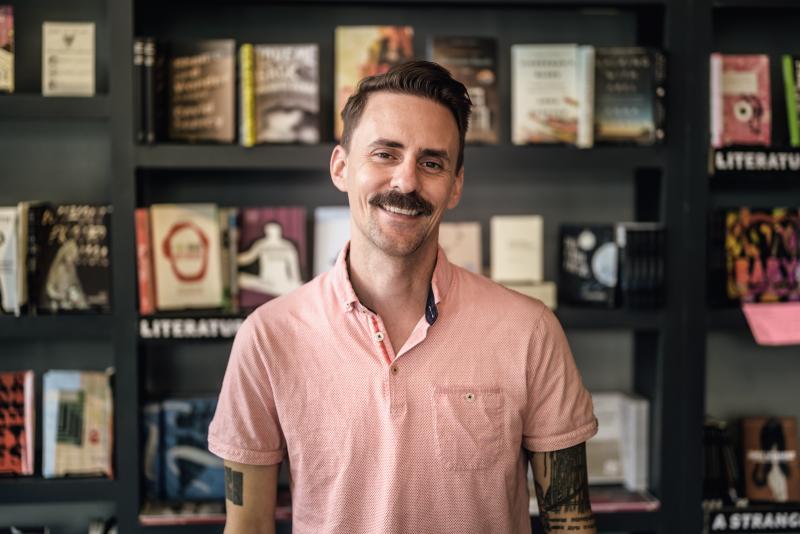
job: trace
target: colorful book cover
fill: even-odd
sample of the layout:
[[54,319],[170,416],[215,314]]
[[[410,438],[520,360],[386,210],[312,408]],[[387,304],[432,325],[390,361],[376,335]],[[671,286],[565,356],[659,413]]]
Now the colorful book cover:
[[208,40],[191,43],[172,43],[169,64],[169,139],[177,141],[233,143],[236,137],[236,116],[235,112],[236,86],[236,52],[234,40]]
[[15,68],[14,23],[13,6],[0,6],[0,93],[4,92],[13,93],[15,86]]
[[800,57],[789,55],[782,55],[782,64],[787,114],[788,128],[790,136],[790,145],[793,147],[800,147],[800,118],[798,114],[800,95]]
[[341,138],[343,127],[341,113],[348,99],[355,91],[360,80],[365,77],[383,73],[395,66],[413,59],[413,28],[409,26],[340,26],[335,29],[335,75],[334,136],[337,140]]
[[616,293],[618,269],[618,253],[613,225],[583,225],[565,224],[560,227],[561,240],[561,256],[558,285],[561,302],[580,305],[598,305],[612,307],[616,304]]
[[741,430],[746,497],[752,502],[800,502],[800,465],[798,461],[797,434],[797,420],[793,417],[746,417],[741,420]]
[[771,142],[771,103],[769,57],[763,54],[751,55],[733,55],[716,53],[711,55],[712,131],[712,146],[719,147],[734,145],[760,145],[769,146]]
[[71,475],[99,475],[112,476],[113,436],[113,402],[108,373],[95,371],[73,371],[51,370],[43,374],[43,456],[42,461],[43,477],[50,478]]
[[742,208],[735,210],[728,210],[725,214],[725,260],[727,275],[727,298],[744,302],[800,301],[800,269],[797,262],[800,251],[800,212],[796,209],[777,208],[770,210]]
[[17,372],[0,372],[0,474],[27,475],[32,475],[34,471],[34,434],[35,424],[33,371],[19,371]]
[[329,270],[334,266],[340,252],[350,238],[350,212],[348,206],[321,206],[314,209],[314,276],[317,276]]
[[306,209],[301,207],[263,207],[242,209],[239,239],[239,252],[237,257],[239,297],[241,309],[251,310],[273,298],[287,293],[302,286],[307,267]]
[[19,298],[17,288],[17,281],[20,265],[18,257],[19,253],[18,236],[18,213],[16,207],[0,207],[0,314],[13,314],[19,306]]
[[479,222],[442,222],[439,227],[439,244],[450,262],[474,273],[481,274],[483,269],[481,227]]
[[466,135],[466,142],[494,144],[498,142],[499,128],[499,103],[497,89],[497,48],[496,39],[487,37],[451,36],[436,36],[431,39],[429,55],[432,61],[437,63],[449,70],[452,76],[466,86],[473,105],[471,112],[469,128]]

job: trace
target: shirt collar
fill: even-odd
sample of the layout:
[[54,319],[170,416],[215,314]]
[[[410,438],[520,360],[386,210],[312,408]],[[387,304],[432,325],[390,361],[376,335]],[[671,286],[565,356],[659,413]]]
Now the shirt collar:
[[[445,296],[452,279],[452,266],[447,259],[443,250],[440,246],[438,249],[436,263],[431,281],[425,309],[425,316],[428,323],[432,325],[438,317],[438,305]],[[349,251],[350,242],[348,241],[340,252],[332,271],[332,276],[336,297],[340,302],[344,311],[350,312],[359,302],[349,278],[346,259]]]

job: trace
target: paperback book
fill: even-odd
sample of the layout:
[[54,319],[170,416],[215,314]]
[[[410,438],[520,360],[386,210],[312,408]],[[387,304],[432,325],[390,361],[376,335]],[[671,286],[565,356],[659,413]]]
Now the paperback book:
[[95,22],[44,22],[42,32],[42,94],[46,96],[93,96],[95,92]]
[[32,475],[34,471],[34,446],[35,424],[33,371],[19,371],[15,372],[0,372],[0,475]]
[[790,145],[793,147],[800,147],[800,117],[798,114],[800,111],[799,101],[800,103],[800,56],[786,55],[782,55],[782,66],[785,95],[787,114],[788,127],[790,138]]
[[324,206],[315,208],[314,213],[314,276],[317,276],[329,270],[334,266],[339,254],[350,238],[350,212],[348,206]]
[[763,54],[747,55],[735,55],[715,53],[711,55],[710,87],[711,91],[711,136],[712,146],[716,148],[732,145],[760,145],[769,146],[771,142],[771,126],[772,122],[769,65],[769,57]]
[[580,225],[565,224],[560,227],[561,253],[559,279],[560,301],[572,304],[614,307],[617,303],[618,251],[613,224]]
[[15,57],[14,34],[14,23],[13,6],[0,6],[0,93],[13,93],[15,86]]
[[491,278],[497,282],[506,283],[537,283],[543,281],[543,217],[536,215],[504,215],[490,217],[491,255]]
[[17,284],[20,269],[18,235],[18,213],[16,207],[0,207],[0,314],[14,314],[20,305]]
[[795,417],[748,417],[741,420],[741,428],[746,497],[751,501],[760,502],[800,502],[800,466],[798,458],[797,437],[797,423]]

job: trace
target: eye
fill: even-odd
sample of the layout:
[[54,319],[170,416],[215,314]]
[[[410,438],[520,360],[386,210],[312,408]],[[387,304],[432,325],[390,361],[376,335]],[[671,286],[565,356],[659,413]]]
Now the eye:
[[434,161],[425,161],[421,163],[426,169],[431,170],[437,170],[435,171],[443,170],[444,167],[439,163]]
[[387,152],[381,151],[373,154],[378,158],[381,159],[390,159],[394,156],[391,154]]

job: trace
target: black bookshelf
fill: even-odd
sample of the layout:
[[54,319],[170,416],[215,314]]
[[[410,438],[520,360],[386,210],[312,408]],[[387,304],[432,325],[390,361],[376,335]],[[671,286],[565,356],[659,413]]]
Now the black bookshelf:
[[48,479],[24,477],[0,479],[0,503],[7,504],[21,504],[90,501],[94,502],[105,501],[114,501],[118,498],[117,491],[119,485],[118,481],[101,478],[78,478]]
[[108,96],[82,97],[78,98],[62,97],[46,97],[41,95],[25,94],[11,94],[9,95],[0,95],[0,117],[12,119],[41,119],[45,120],[74,119],[108,119],[110,115],[110,101]]
[[53,340],[68,339],[75,340],[84,339],[111,340],[112,315],[49,315],[47,316],[26,316],[20,317],[0,316],[0,339],[25,340]]

